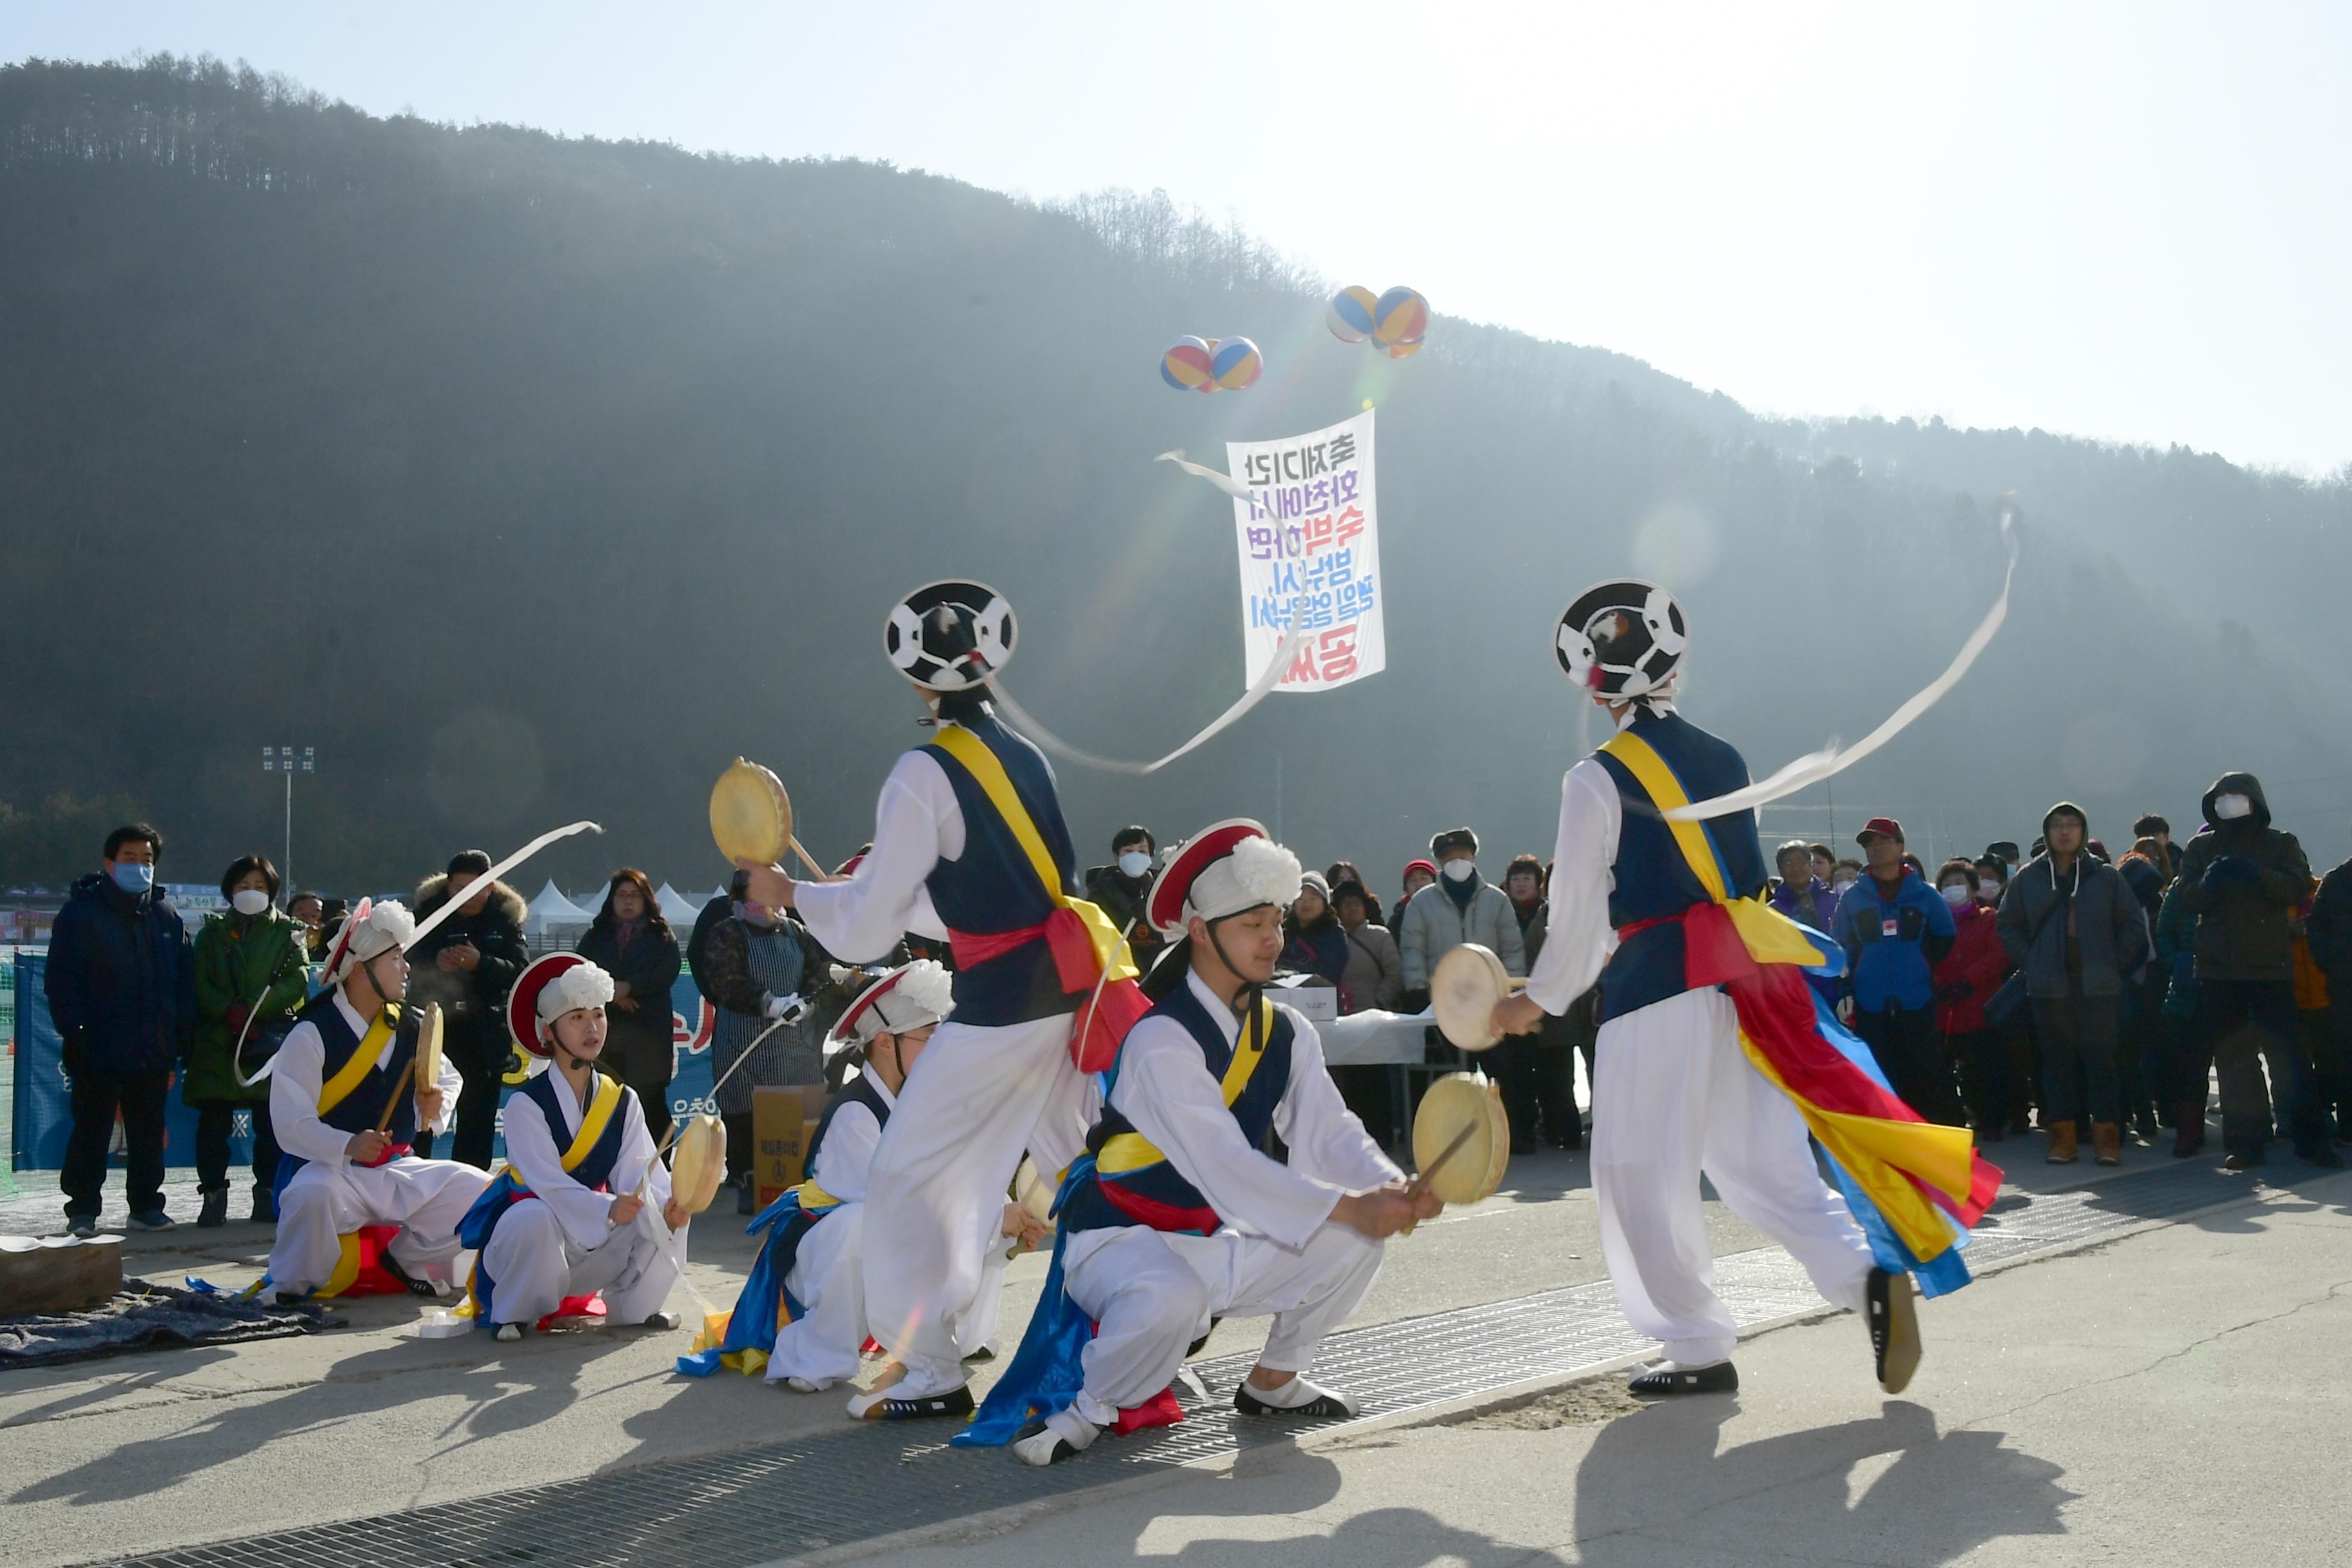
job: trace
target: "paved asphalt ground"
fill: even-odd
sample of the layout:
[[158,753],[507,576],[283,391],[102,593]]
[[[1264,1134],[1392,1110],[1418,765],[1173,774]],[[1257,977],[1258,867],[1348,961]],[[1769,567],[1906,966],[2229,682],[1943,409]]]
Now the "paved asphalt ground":
[[[2352,1307],[2352,1177],[2239,1188],[2240,1200],[2073,1253],[2007,1268],[1923,1313],[1931,1356],[1905,1399],[1878,1395],[1856,1323],[1840,1317],[1771,1329],[1743,1347],[1741,1395],[1632,1413],[1607,1378],[1489,1410],[1496,1391],[1465,1389],[1465,1410],[1330,1431],[1205,1467],[856,1551],[870,1560],[1046,1562],[1145,1558],[1174,1563],[1576,1563],[2212,1562],[2352,1563],[2352,1513],[2342,1478]],[[416,1304],[378,1298],[351,1304],[345,1328],[307,1338],[148,1354],[0,1378],[0,1488],[8,1564],[64,1564],[385,1511],[838,1428],[839,1395],[803,1396],[732,1375],[695,1383],[668,1373],[688,1336],[613,1330],[532,1338],[520,1346],[414,1338]],[[1399,1241],[1360,1323],[1414,1317],[1603,1278],[1582,1158],[1551,1153],[1515,1161],[1505,1193]],[[241,1283],[257,1273],[267,1233],[237,1226],[132,1239],[126,1262],[148,1278]],[[751,1258],[740,1228],[717,1210],[698,1223],[688,1284],[723,1308]],[[2133,1149],[2121,1173],[2041,1166],[2037,1143],[2002,1144],[2022,1192],[2127,1182],[2170,1162]],[[1010,1273],[1003,1331],[1015,1338],[1042,1281],[1043,1260],[1024,1258]],[[1710,1205],[1717,1255],[1762,1246],[1761,1237]],[[1253,1324],[1221,1327],[1211,1355],[1251,1348]],[[28,1229],[20,1199],[0,1225]]]

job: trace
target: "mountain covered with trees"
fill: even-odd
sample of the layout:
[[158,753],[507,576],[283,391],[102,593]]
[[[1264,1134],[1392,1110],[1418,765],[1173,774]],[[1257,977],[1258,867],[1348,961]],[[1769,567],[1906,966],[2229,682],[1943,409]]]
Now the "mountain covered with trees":
[[[1011,689],[1062,736],[1099,753],[1156,756],[1224,707],[1244,687],[1229,504],[1154,455],[1174,447],[1222,467],[1223,441],[1300,433],[1376,404],[1389,670],[1333,694],[1276,697],[1188,759],[1148,781],[1061,768],[1075,831],[1090,852],[1129,818],[1172,834],[1235,813],[1276,820],[1309,861],[1353,856],[1381,882],[1439,826],[1477,824],[1491,853],[1549,848],[1558,772],[1598,735],[1547,654],[1551,617],[1588,581],[1628,571],[1669,582],[1696,628],[1688,712],[1738,742],[1760,773],[1833,736],[1858,738],[1941,668],[2000,588],[2002,497],[2014,496],[2022,553],[2009,625],[1952,698],[1832,787],[1841,833],[1877,810],[1906,816],[1921,853],[2032,834],[2051,800],[2077,797],[2116,847],[2143,805],[2190,819],[2204,783],[2233,765],[2263,773],[2281,818],[2330,864],[2352,763],[2342,685],[2352,491],[2189,452],[1900,421],[1771,421],[1623,356],[1439,316],[1419,357],[1393,363],[1334,341],[1322,325],[1329,283],[1153,194],[1039,205],[921,173],[851,161],[771,162],[367,114],[245,69],[161,58],[107,67],[30,61],[0,73],[0,639],[10,678],[0,792],[0,880],[57,879],[92,862],[104,821],[136,809],[164,826],[176,880],[280,842],[280,781],[259,767],[263,745],[314,745],[318,772],[297,782],[298,876],[341,889],[401,886],[469,843],[499,850],[554,822],[593,816],[609,836],[550,853],[549,869],[575,884],[625,860],[689,889],[723,876],[703,821],[709,782],[739,752],[778,768],[819,854],[845,856],[868,831],[873,792],[919,710],[879,654],[884,610],[919,581],[971,575],[1004,590],[1023,618]],[[1255,337],[1268,366],[1255,389],[1209,398],[1171,392],[1155,361],[1176,332]],[[1768,815],[1767,833],[1827,829],[1831,791]]]

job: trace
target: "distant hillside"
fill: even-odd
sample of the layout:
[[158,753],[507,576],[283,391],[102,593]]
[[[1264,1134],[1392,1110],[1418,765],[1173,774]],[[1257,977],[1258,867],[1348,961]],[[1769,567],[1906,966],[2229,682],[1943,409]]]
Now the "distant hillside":
[[[303,880],[381,887],[578,815],[611,830],[549,861],[574,882],[625,859],[687,887],[722,876],[702,824],[708,782],[739,751],[781,769],[819,851],[845,855],[867,831],[873,790],[918,711],[877,652],[883,609],[918,580],[971,574],[1010,593],[1024,618],[1013,689],[1062,734],[1107,753],[1153,755],[1223,707],[1243,685],[1228,511],[1215,493],[1151,457],[1314,427],[1376,401],[1391,630],[1390,673],[1324,698],[1278,698],[1185,763],[1146,783],[1063,770],[1075,827],[1091,853],[1129,817],[1166,831],[1238,811],[1276,818],[1311,860],[1351,854],[1385,881],[1433,827],[1475,821],[1498,849],[1548,847],[1556,777],[1590,730],[1544,652],[1550,616],[1587,580],[1636,567],[1674,583],[1698,627],[1690,710],[1769,768],[1833,734],[1858,736],[1944,663],[1999,585],[1998,496],[2017,492],[2028,548],[2011,624],[1959,694],[1835,789],[1846,832],[1868,806],[1911,813],[1919,839],[2025,838],[2057,795],[2081,797],[2110,840],[2142,803],[2184,815],[2224,765],[2292,781],[2352,776],[2340,689],[2347,490],[2250,474],[2214,458],[2008,433],[1769,422],[1624,357],[1440,318],[1419,358],[1391,364],[1328,336],[1318,281],[1152,197],[1110,195],[1049,210],[940,178],[853,162],[767,162],[369,115],[248,72],[159,58],[134,68],[34,62],[0,70],[0,645],[13,677],[0,777],[0,879],[51,875],[80,853],[41,825],[126,796],[164,823],[180,879],[278,841],[280,798],[259,746],[315,744],[320,772],[298,784],[296,857]],[[1171,393],[1153,368],[1170,335],[1251,334],[1269,361],[1260,386],[1212,399]],[[2331,785],[2273,790],[2286,826],[2335,835]]]

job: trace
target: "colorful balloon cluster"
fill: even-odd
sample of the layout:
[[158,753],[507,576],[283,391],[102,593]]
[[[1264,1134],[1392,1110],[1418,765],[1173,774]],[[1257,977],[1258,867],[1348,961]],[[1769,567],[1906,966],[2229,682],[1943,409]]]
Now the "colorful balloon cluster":
[[1164,381],[1173,388],[1204,393],[1244,390],[1256,384],[1264,365],[1258,345],[1245,337],[1205,340],[1188,335],[1176,338],[1164,352],[1160,370]]
[[1400,285],[1376,296],[1361,286],[1349,286],[1331,297],[1326,321],[1335,336],[1349,343],[1369,341],[1392,359],[1407,358],[1420,351],[1427,328],[1430,314],[1425,299],[1415,290]]

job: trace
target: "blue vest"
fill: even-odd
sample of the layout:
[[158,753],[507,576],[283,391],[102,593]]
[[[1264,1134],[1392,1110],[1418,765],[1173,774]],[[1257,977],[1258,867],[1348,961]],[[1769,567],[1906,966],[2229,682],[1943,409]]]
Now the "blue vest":
[[[1104,1113],[1087,1141],[1095,1169],[1080,1177],[1064,1200],[1057,1222],[1064,1231],[1145,1225],[1162,1230],[1210,1231],[1220,1222],[1204,1195],[1163,1155],[1145,1164],[1115,1171],[1103,1170],[1101,1163],[1129,1148],[1157,1153],[1125,1115],[1111,1106],[1118,1073],[1116,1064],[1105,1076]],[[1289,1085],[1295,1029],[1286,1012],[1275,1006],[1272,1026],[1262,1044],[1252,1039],[1248,1047],[1264,1055],[1230,1109],[1246,1142],[1263,1152],[1271,1144],[1275,1114]],[[1247,1026],[1231,1046],[1188,982],[1158,1003],[1145,1017],[1166,1017],[1181,1025],[1201,1048],[1204,1071],[1222,1085],[1236,1052],[1255,1031]]]
[[[936,760],[952,786],[966,829],[963,852],[956,860],[939,860],[927,880],[934,907],[950,931],[985,937],[1041,925],[1057,908],[1039,885],[1031,860],[977,780],[945,749],[933,743],[919,749]],[[1065,994],[1048,945],[1040,939],[980,963],[959,965],[953,979],[954,1021],[979,1026],[1003,1026],[1076,1012],[1087,1000],[1087,993]],[[1064,821],[1052,773],[1037,748],[986,715],[961,722],[997,757],[1047,847],[1066,895],[1075,885],[1076,856]]]
[[[624,1086],[620,1100],[597,1142],[578,1165],[568,1173],[575,1181],[591,1189],[606,1188],[623,1146],[632,1090]],[[530,1078],[516,1092],[531,1099],[542,1112],[560,1157],[568,1151],[573,1134],[565,1132],[566,1120],[560,1107],[561,1098],[552,1081],[557,1074],[552,1067]],[[589,1100],[592,1104],[597,1089],[598,1077],[591,1076]]]
[[[404,1079],[404,1068],[415,1058],[418,1037],[418,1015],[393,1003],[394,1047],[384,1064],[373,1068],[341,1101],[321,1115],[321,1121],[337,1131],[355,1134],[374,1129],[394,1086]],[[340,988],[331,988],[303,1006],[296,1021],[314,1024],[322,1040],[321,1086],[331,1083],[361,1046],[364,1036],[353,1031],[336,1000]],[[409,1145],[416,1135],[414,1081],[403,1089],[386,1130],[394,1145]],[[289,1151],[282,1153],[272,1190],[282,1195],[290,1178],[308,1162]]]
[[814,1180],[818,1157],[826,1135],[838,1111],[845,1105],[853,1102],[866,1106],[871,1111],[878,1125],[887,1128],[892,1108],[861,1071],[831,1099],[808,1142],[803,1160],[803,1173],[808,1180]]
[[[1599,1018],[1604,1022],[1685,992],[1684,931],[1675,917],[1711,900],[1676,844],[1671,828],[1631,771],[1605,751],[1595,754],[1618,787],[1622,813],[1608,914],[1618,930],[1650,921],[1666,921],[1624,938],[1602,972]],[[1655,715],[1643,709],[1629,727],[1671,768],[1690,801],[1703,800],[1744,787],[1750,782],[1745,762],[1731,745],[1674,714]],[[1704,827],[1732,897],[1753,897],[1767,884],[1766,864],[1752,810],[1706,819]]]

